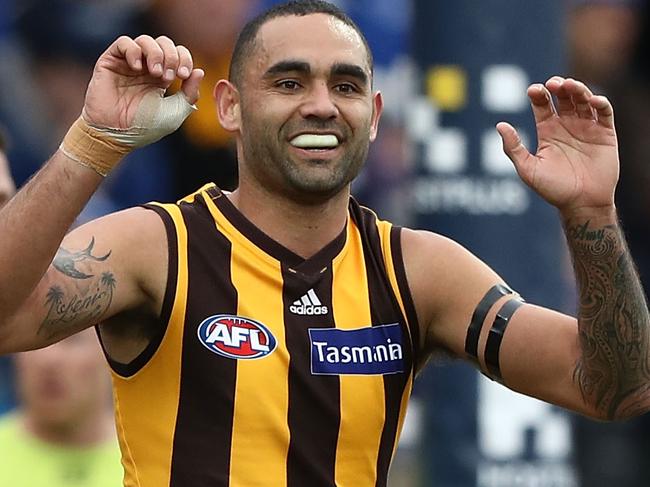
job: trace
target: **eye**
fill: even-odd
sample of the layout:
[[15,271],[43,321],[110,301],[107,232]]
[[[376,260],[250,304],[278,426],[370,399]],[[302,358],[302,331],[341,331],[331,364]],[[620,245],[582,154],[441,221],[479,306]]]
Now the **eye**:
[[336,85],[335,89],[339,92],[343,94],[350,94],[355,93],[359,91],[357,87],[354,84],[350,83],[342,83],[338,85]]
[[283,80],[279,81],[276,85],[279,87],[289,91],[293,91],[297,90],[300,86],[298,82],[294,80],[288,79],[290,80]]

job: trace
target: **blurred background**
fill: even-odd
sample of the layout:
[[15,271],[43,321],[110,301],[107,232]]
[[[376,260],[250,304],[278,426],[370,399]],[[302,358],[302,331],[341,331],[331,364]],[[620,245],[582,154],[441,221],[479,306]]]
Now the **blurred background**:
[[[484,259],[530,302],[573,313],[576,301],[567,255],[556,212],[522,185],[501,149],[494,125],[504,119],[518,127],[531,151],[536,144],[532,115],[525,94],[527,85],[557,74],[579,78],[614,102],[621,152],[621,174],[616,203],[645,287],[650,290],[650,177],[648,123],[650,119],[649,17],[646,0],[453,0],[343,0],[335,2],[349,13],[366,33],[376,59],[375,86],[383,92],[386,106],[378,139],[373,145],[367,165],[354,186],[355,197],[395,223],[429,229],[450,236]],[[259,0],[0,0],[0,125],[8,140],[7,154],[17,187],[23,184],[55,150],[70,124],[78,117],[95,58],[119,35],[164,34],[189,47],[197,65],[207,71],[198,110],[177,133],[133,154],[107,180],[81,216],[80,221],[151,200],[176,200],[210,180],[229,190],[236,184],[236,167],[232,142],[219,126],[211,97],[214,82],[227,74],[229,54],[240,26],[254,14],[278,1]],[[599,424],[516,394],[484,378],[468,365],[435,359],[417,381],[403,437],[391,474],[391,487],[636,487],[650,485],[650,418],[644,417],[621,424]],[[15,359],[0,357],[0,413],[25,406],[25,390],[17,384]]]

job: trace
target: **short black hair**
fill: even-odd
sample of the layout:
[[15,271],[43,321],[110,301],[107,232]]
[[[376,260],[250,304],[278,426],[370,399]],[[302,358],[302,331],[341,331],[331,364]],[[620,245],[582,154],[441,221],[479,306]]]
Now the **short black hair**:
[[345,12],[333,4],[320,0],[294,0],[276,6],[260,14],[248,22],[241,31],[235,44],[231,60],[229,72],[229,80],[237,86],[242,82],[245,59],[253,52],[258,32],[263,25],[274,18],[290,16],[302,16],[320,13],[332,16],[355,30],[361,38],[367,52],[368,61],[372,74],[373,66],[373,57],[367,40],[360,28]]

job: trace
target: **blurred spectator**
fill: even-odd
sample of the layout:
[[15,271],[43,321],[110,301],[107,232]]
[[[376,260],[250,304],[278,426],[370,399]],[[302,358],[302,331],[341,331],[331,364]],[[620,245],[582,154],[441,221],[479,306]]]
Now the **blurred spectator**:
[[644,4],[643,0],[570,0],[571,6],[568,17],[569,62],[572,76],[582,80],[598,91],[606,90],[628,75],[639,39],[642,19],[640,11]]
[[[124,34],[134,35],[141,32],[138,20],[146,4],[142,1],[120,0],[31,0],[14,5],[14,12],[11,18],[12,48],[5,53],[12,68],[6,78],[12,90],[0,90],[0,116],[14,133],[17,143],[31,147],[31,153],[12,154],[11,160],[18,183],[27,179],[54,150],[70,125],[80,114],[86,85],[90,77],[95,59],[118,36]],[[152,200],[175,200],[182,195],[174,191],[169,157],[164,141],[129,156],[127,162],[114,172],[100,191],[91,201],[82,219],[90,219],[115,210]]]
[[16,379],[20,403],[19,408],[0,419],[0,486],[48,487],[114,487],[121,484],[123,473],[110,403],[111,394],[108,370],[93,329],[89,329],[44,349],[19,354],[15,357]]
[[172,147],[176,191],[185,195],[194,191],[210,180],[225,189],[234,189],[237,178],[236,158],[229,134],[219,125],[213,98],[213,90],[217,81],[228,76],[229,60],[238,32],[244,24],[259,8],[259,0],[188,0],[181,2],[174,0],[153,0],[145,20],[152,26],[148,30],[152,36],[166,35],[190,49],[195,65],[205,69],[205,75],[200,88],[200,98],[196,105],[199,109],[183,125],[181,129],[167,138]]
[[[569,14],[568,32],[570,59],[570,75],[586,81],[595,92],[607,95],[612,101],[615,108],[621,160],[620,178],[616,198],[617,206],[632,254],[637,264],[646,292],[650,290],[650,234],[646,231],[650,220],[650,168],[647,162],[647,155],[650,151],[650,141],[647,136],[647,122],[650,111],[650,85],[645,65],[646,54],[640,41],[648,32],[646,2],[639,0],[573,0]],[[636,487],[649,484],[650,475],[650,418],[646,416],[625,423],[601,425],[577,417],[575,424],[576,459],[583,487],[597,487],[603,486]]]

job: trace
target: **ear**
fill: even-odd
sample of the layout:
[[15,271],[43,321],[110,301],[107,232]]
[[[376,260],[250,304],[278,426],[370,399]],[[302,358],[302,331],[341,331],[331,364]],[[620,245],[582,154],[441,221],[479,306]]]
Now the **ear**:
[[383,98],[380,92],[376,92],[373,98],[373,111],[370,130],[370,142],[374,142],[376,138],[378,132],[378,128],[379,122],[383,109]]
[[239,131],[241,127],[241,121],[240,98],[239,91],[230,81],[222,79],[215,86],[213,95],[215,100],[219,121],[225,130],[231,132]]

